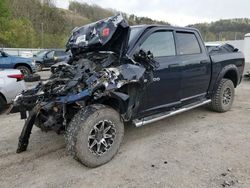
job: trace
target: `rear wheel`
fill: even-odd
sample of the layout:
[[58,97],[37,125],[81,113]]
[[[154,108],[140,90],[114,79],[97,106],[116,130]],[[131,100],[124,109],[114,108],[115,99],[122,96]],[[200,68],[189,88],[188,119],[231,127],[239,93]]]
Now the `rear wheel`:
[[3,97],[3,96],[0,95],[0,113],[4,111],[6,109],[7,105],[6,101]]
[[231,109],[234,100],[235,90],[234,85],[232,81],[228,79],[222,79],[213,97],[212,98],[211,106],[212,110],[219,112],[225,112]]
[[72,120],[67,130],[66,135],[66,142],[68,151],[79,161],[83,164],[89,167],[96,167],[104,164],[110,161],[115,155],[118,151],[122,141],[124,133],[124,126],[122,121],[118,112],[111,108],[100,104],[96,104],[94,105],[88,106],[76,114]]
[[16,67],[16,69],[20,70],[23,75],[28,76],[31,74],[31,71],[28,67],[24,66],[20,66]]

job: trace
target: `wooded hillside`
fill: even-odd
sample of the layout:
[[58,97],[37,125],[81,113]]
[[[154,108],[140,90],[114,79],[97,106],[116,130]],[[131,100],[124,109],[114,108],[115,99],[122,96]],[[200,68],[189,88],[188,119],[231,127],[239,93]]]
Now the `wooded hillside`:
[[214,22],[207,24],[209,23],[204,23],[192,25],[190,25],[190,27],[194,27],[200,30],[201,33],[205,41],[212,41],[231,40],[239,40],[244,39],[245,34],[250,32],[250,19],[244,18],[240,19],[233,19],[221,20]]
[[[71,1],[69,6],[69,10],[59,9],[53,4],[53,0],[0,0],[0,47],[35,48],[64,48],[66,42],[71,31],[74,27],[79,26],[111,16],[118,12],[115,10],[102,8],[97,5],[90,5],[86,3],[82,3]],[[196,24],[189,27],[197,27],[201,31],[203,38],[207,41],[224,40],[243,39],[245,33],[250,32],[250,19],[242,19],[222,20],[208,24],[209,23]],[[158,21],[145,17],[140,17],[133,15],[129,15],[125,13],[122,13],[128,21],[130,25],[141,24],[169,24],[166,22]]]
[[[83,3],[71,2],[69,6],[69,10],[65,10],[56,8],[52,0],[0,0],[0,47],[15,47],[22,48],[20,47],[31,48],[64,48],[69,35],[73,28],[111,16],[117,13],[117,11],[109,9],[104,9],[96,5],[90,5]],[[124,16],[129,19],[130,24],[138,24],[157,23],[168,24],[164,22],[160,22],[144,17],[138,17],[134,15],[128,15],[124,13]]]

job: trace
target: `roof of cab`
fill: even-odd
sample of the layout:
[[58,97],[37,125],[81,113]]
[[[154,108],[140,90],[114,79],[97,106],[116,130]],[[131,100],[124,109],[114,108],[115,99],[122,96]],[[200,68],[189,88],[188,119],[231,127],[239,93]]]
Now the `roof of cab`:
[[130,27],[133,28],[140,27],[146,30],[147,29],[153,28],[155,27],[159,27],[169,29],[177,30],[190,31],[198,31],[199,33],[199,30],[195,28],[191,27],[180,27],[176,26],[166,25],[152,24],[154,25],[135,25]]

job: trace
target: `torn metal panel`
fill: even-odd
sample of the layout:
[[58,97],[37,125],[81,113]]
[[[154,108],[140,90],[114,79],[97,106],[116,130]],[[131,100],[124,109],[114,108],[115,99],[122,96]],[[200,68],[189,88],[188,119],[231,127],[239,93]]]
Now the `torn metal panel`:
[[75,28],[72,32],[72,34],[67,44],[67,49],[72,51],[73,55],[74,54],[84,53],[92,51],[111,51],[115,52],[119,54],[122,48],[122,46],[126,45],[127,37],[128,39],[129,26],[126,20],[125,21],[121,14],[120,14],[113,17],[95,22],[84,26],[79,28]]

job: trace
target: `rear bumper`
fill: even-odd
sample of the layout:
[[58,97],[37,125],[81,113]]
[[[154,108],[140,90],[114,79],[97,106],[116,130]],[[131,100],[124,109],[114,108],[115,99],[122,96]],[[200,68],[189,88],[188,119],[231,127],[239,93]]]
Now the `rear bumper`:
[[7,90],[5,95],[7,103],[8,104],[12,103],[12,102],[16,96],[22,92],[22,91],[27,89],[26,85],[24,81],[22,81],[16,82],[16,81],[12,83],[9,83],[9,87],[11,87],[11,88],[8,92]]

